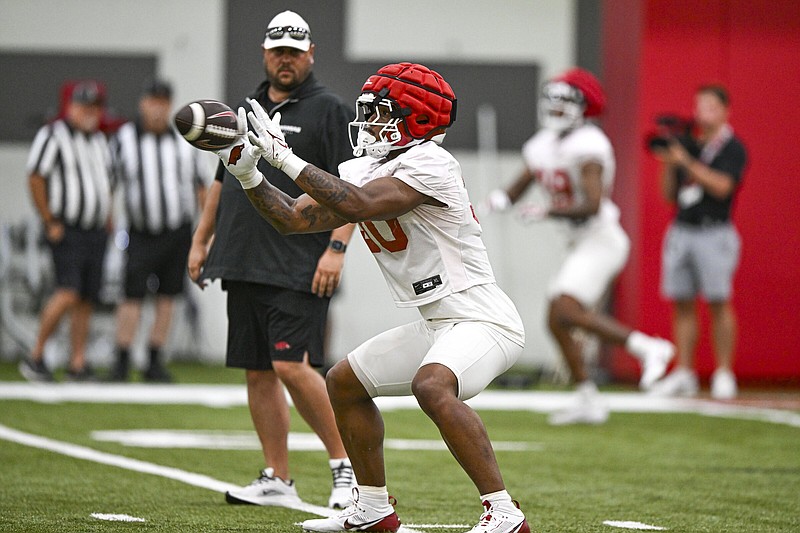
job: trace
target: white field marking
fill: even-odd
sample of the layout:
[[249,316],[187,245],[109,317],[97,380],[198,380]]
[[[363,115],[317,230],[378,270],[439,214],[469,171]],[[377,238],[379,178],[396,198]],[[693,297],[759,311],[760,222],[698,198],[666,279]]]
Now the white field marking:
[[410,527],[425,529],[457,529],[470,527],[470,524],[409,524],[409,528]]
[[95,513],[91,513],[91,517],[101,520],[112,521],[135,522],[145,522],[144,518],[135,517],[125,514],[115,514]]
[[[30,400],[45,403],[68,402],[185,405],[200,405],[223,408],[247,405],[246,386],[239,385],[141,384],[137,383],[121,384],[85,383],[43,384],[20,382],[0,382],[0,399]],[[637,392],[603,393],[603,397],[612,412],[643,413],[691,413],[714,417],[744,419],[800,427],[800,413],[784,410],[745,406],[702,399],[680,398],[660,398]],[[573,396],[569,391],[492,391],[482,392],[467,402],[473,409],[507,411],[511,410],[549,413],[567,407]],[[376,404],[383,411],[410,409],[420,409],[414,396],[376,398]]]
[[[91,437],[96,441],[112,442],[131,447],[156,448],[198,449],[254,450],[261,450],[261,446],[257,437],[253,431],[174,430],[154,429],[139,429],[135,430],[101,430],[92,432]],[[446,445],[440,440],[404,439],[386,439],[383,446],[388,449],[448,451]],[[288,448],[293,451],[325,451],[324,445],[315,433],[304,433],[290,432],[288,436]],[[516,452],[541,451],[545,448],[542,443],[496,441],[491,443],[496,451],[511,451]]]
[[142,404],[185,405],[200,405],[211,407],[224,408],[247,405],[247,394],[245,385],[215,385],[149,384],[59,383],[55,384],[15,382],[0,382],[0,399],[30,400],[45,403],[78,402],[83,403]]
[[[182,482],[192,486],[204,488],[223,493],[240,487],[240,486],[217,480],[208,476],[116,455],[19,431],[0,424],[0,439],[72,457],[142,473],[152,474]],[[330,517],[339,511],[315,505],[299,500],[285,502],[280,506],[325,517]],[[399,533],[423,533],[408,527],[401,527]]]
[[607,520],[602,523],[609,526],[625,529],[646,530],[667,530],[667,528],[645,524],[640,522],[632,521],[613,521]]
[[220,492],[225,492],[239,487],[235,485],[216,480],[210,477],[173,468],[103,452],[82,446],[55,440],[19,431],[0,424],[0,438],[16,443],[57,453],[68,456],[139,472],[157,475],[179,481],[187,484]]
[[[397,532],[398,533],[424,533],[412,528],[421,527],[423,526],[412,524],[409,525],[401,525]],[[467,527],[460,525],[455,524],[451,525],[432,526],[430,527],[447,528],[456,528]],[[300,527],[302,526],[302,522],[297,522],[293,525]]]
[[[468,524],[409,524],[405,526],[401,526],[399,533],[409,533],[414,530],[407,528],[435,529],[462,529],[471,526]],[[302,526],[302,522],[298,522],[293,525]]]

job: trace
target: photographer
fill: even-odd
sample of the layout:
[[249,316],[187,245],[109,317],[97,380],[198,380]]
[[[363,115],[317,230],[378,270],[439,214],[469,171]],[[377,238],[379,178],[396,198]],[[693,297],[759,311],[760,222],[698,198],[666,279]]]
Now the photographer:
[[738,391],[733,365],[737,326],[735,312],[731,303],[732,281],[740,256],[740,237],[730,219],[735,194],[739,187],[746,162],[746,150],[729,125],[729,97],[726,89],[719,85],[705,85],[695,93],[694,119],[698,132],[696,157],[687,148],[686,143],[672,137],[665,146],[650,145],[651,152],[662,164],[661,174],[662,190],[666,199],[677,206],[677,215],[665,236],[662,260],[662,292],[673,304],[673,334],[678,353],[678,365],[668,376],[653,385],[651,394],[694,396],[698,390],[697,376],[694,370],[694,353],[699,335],[695,301],[701,293],[709,307],[712,319],[712,336],[717,366],[711,380],[711,396],[718,399],[733,399]]

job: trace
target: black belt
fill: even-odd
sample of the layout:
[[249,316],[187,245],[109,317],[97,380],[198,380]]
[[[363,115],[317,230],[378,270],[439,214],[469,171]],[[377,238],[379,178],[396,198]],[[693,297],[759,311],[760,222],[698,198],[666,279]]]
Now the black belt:
[[683,228],[690,229],[701,229],[716,228],[724,226],[730,225],[731,221],[729,220],[724,220],[704,219],[700,221],[694,222],[690,222],[676,219],[675,223],[679,226]]

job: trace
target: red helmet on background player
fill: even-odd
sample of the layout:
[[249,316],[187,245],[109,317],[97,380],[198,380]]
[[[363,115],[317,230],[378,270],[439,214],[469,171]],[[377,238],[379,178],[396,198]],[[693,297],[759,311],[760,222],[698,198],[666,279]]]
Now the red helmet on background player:
[[445,135],[445,130],[454,122],[456,115],[456,99],[451,87],[438,73],[422,65],[410,63],[401,63],[384,66],[367,79],[356,102],[356,119],[350,123],[350,137],[355,156],[361,156],[364,152],[373,157],[380,158],[395,150],[412,146],[427,140],[441,143]]
[[596,77],[588,71],[578,68],[573,68],[552,79],[543,86],[538,108],[540,122],[543,127],[560,131],[571,129],[583,123],[585,117],[592,117],[601,114],[605,106],[606,97],[602,88]]

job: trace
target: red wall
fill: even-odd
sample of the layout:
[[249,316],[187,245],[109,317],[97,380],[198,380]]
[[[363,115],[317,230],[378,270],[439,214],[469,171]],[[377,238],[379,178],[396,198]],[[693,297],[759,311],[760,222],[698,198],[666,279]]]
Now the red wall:
[[[734,301],[740,324],[735,370],[741,381],[800,380],[800,166],[800,3],[796,0],[606,0],[603,10],[603,77],[610,103],[603,124],[614,144],[619,164],[614,196],[623,211],[622,222],[632,239],[632,256],[619,281],[615,301],[618,318],[647,332],[671,338],[671,308],[659,293],[661,240],[674,212],[660,195],[657,162],[645,152],[643,141],[657,113],[674,112],[690,116],[694,91],[702,83],[718,81],[728,86],[732,101],[731,123],[748,148],[750,162],[734,209],[734,219],[743,239],[742,259],[735,281]],[[615,377],[632,381],[638,374],[638,366],[629,355],[617,350],[611,360]],[[715,368],[706,327],[698,352],[697,368],[705,379]]]

